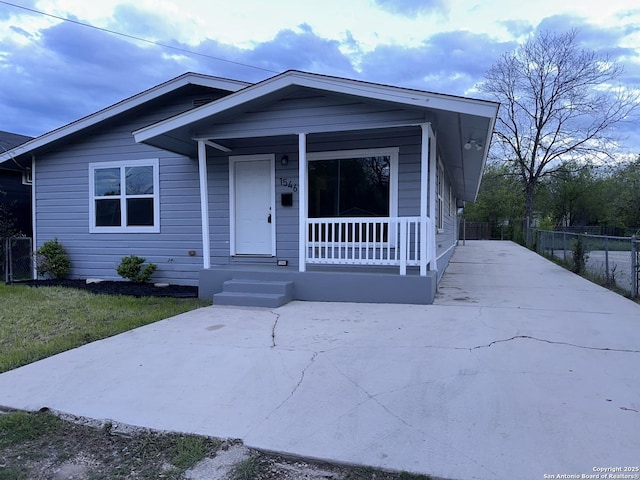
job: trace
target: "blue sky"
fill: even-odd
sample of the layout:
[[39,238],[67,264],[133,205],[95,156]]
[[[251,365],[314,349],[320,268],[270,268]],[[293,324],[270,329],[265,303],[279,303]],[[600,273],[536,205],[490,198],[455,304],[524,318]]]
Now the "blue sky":
[[[582,0],[519,2],[512,0],[300,0],[242,1],[200,0],[104,0],[13,0],[8,3],[194,52],[190,54],[67,22],[0,2],[0,129],[35,137],[188,71],[192,71],[249,81],[259,81],[283,70],[296,69],[452,94],[480,97],[475,87],[488,69],[502,53],[511,51],[530,34],[540,29],[560,31],[577,28],[584,47],[608,54],[626,68],[621,83],[630,88],[640,87],[640,8],[627,0],[610,0],[597,4]],[[621,153],[640,153],[640,125],[626,124],[621,129],[627,138],[621,145]]]

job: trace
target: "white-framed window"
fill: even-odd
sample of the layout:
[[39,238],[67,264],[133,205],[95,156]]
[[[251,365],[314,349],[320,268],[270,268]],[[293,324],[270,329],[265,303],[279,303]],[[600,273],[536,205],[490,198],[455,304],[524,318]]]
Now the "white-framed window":
[[90,225],[88,230],[92,233],[160,233],[159,196],[159,164],[158,159],[147,159],[130,161],[93,163],[89,164]]
[[444,188],[445,180],[444,169],[441,161],[439,160],[437,164],[436,175],[436,227],[439,231],[443,231],[444,227]]
[[388,148],[336,151],[308,153],[308,218],[361,217],[397,217],[398,177],[398,161],[399,147]]

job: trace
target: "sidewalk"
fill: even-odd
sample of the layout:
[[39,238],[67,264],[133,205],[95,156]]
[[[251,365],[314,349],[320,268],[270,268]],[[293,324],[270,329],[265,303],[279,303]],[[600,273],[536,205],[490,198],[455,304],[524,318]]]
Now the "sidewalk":
[[155,428],[243,439],[247,446],[326,460],[417,472],[450,479],[544,479],[544,475],[595,474],[594,468],[636,466],[640,460],[640,306],[579,277],[511,242],[470,242],[458,248],[442,281],[434,306],[295,302],[275,310],[223,307],[204,308],[76,349],[0,375],[0,406],[34,410],[44,406],[68,413]]

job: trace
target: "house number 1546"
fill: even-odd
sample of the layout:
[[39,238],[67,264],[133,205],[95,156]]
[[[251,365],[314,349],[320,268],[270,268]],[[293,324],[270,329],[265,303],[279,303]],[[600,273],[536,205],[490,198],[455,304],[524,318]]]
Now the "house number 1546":
[[282,177],[280,177],[280,185],[284,187],[286,187],[290,189],[294,192],[298,192],[298,184],[293,182],[292,180]]

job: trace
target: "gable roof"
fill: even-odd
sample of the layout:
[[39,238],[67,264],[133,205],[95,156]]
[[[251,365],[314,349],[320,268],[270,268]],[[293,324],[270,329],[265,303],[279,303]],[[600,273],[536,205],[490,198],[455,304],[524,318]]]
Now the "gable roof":
[[292,86],[304,87],[384,101],[415,107],[420,107],[491,118],[497,115],[498,103],[485,100],[479,100],[401,87],[391,86],[363,81],[292,70],[285,72],[247,87],[235,93],[206,105],[175,116],[133,132],[136,142],[145,142],[155,137],[180,128],[197,121],[217,114],[251,101],[271,94]]
[[[477,195],[498,111],[499,104],[492,101],[475,99],[324,75],[290,70],[243,89],[203,106],[177,115],[133,132],[136,141],[190,156],[195,155],[195,140],[212,140],[235,138],[211,133],[210,126],[218,121],[224,124],[236,114],[241,115],[255,106],[263,106],[284,96],[288,92],[296,89],[321,91],[327,94],[355,97],[366,102],[383,102],[404,109],[423,113],[420,122],[396,126],[418,125],[433,118],[438,140],[438,149],[443,152],[443,156],[454,185],[454,191],[459,198],[473,202]],[[317,130],[297,131],[304,127],[291,125],[278,134],[285,135],[300,133],[322,133],[327,131],[325,126],[319,126]],[[363,128],[355,123],[347,127],[339,126],[334,127],[356,130]],[[238,132],[238,136],[253,136],[256,132]],[[271,135],[270,130],[264,129],[262,135]]]
[[43,148],[52,143],[109,119],[136,107],[188,85],[202,86],[231,92],[235,92],[251,84],[246,82],[189,72],[130,97],[94,113],[54,130],[13,148],[8,152],[0,152],[0,163],[12,158],[31,153]]

